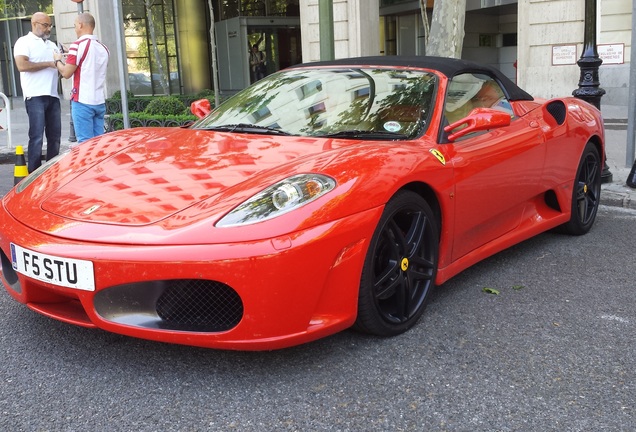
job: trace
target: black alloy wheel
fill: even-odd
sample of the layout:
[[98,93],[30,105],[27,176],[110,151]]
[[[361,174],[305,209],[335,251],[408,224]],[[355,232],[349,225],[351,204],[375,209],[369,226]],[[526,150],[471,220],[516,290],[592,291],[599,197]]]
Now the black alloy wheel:
[[366,257],[361,279],[358,306],[358,316],[354,328],[361,331],[381,336],[392,336],[405,332],[416,323],[424,311],[428,297],[433,288],[438,262],[439,233],[437,219],[427,202],[418,194],[408,191],[403,191],[396,194],[387,204],[371,241]]
[[585,148],[577,170],[573,191],[571,213],[571,217],[569,221],[561,227],[563,232],[573,235],[581,235],[587,233],[591,228],[595,220],[598,208],[600,202],[602,165],[598,150],[591,142],[588,142]]

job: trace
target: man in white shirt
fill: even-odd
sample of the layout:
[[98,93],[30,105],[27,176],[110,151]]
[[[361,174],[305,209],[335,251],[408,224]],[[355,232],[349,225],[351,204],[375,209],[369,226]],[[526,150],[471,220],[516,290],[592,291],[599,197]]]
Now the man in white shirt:
[[21,85],[29,122],[28,160],[27,165],[28,171],[32,172],[41,165],[41,161],[44,133],[47,139],[47,149],[46,160],[53,158],[59,153],[61,134],[61,112],[58,91],[58,75],[54,61],[54,55],[57,51],[56,45],[49,40],[52,26],[50,17],[44,13],[38,12],[31,17],[32,31],[17,40],[14,47],[14,55],[16,66],[20,73]]
[[75,20],[75,30],[78,40],[71,44],[65,63],[63,61],[63,53],[55,53],[55,65],[62,77],[67,78],[73,77],[73,85],[71,95],[71,108],[73,121],[78,144],[90,138],[100,135],[104,132],[105,98],[104,86],[106,77],[106,71],[109,58],[109,52],[106,46],[99,41],[93,33],[95,26],[95,19],[90,13],[80,13]]

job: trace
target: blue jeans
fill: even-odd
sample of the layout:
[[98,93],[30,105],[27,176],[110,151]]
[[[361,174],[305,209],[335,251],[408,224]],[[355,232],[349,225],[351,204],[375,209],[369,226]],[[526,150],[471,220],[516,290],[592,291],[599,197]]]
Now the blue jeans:
[[25,100],[25,106],[29,121],[28,161],[27,166],[28,172],[32,172],[38,168],[41,164],[41,160],[43,143],[43,136],[46,135],[47,141],[47,148],[46,159],[47,161],[58,155],[60,147],[61,131],[61,111],[59,98],[48,96],[38,96],[36,97],[30,97]]
[[74,128],[78,143],[83,142],[93,137],[100,135],[104,133],[104,126],[105,104],[95,105],[91,105],[73,101],[71,103],[72,118],[74,124]]

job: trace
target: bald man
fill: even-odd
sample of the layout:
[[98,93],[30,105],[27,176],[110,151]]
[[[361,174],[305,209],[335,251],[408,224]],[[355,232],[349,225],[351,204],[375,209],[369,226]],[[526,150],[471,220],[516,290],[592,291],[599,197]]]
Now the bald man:
[[104,132],[105,98],[105,83],[109,52],[106,46],[100,42],[93,33],[95,28],[95,18],[89,13],[80,13],[75,20],[75,31],[78,38],[70,47],[69,52],[64,63],[62,53],[55,54],[55,66],[63,78],[72,78],[71,105],[72,116],[78,143],[83,142],[90,138],[100,135]]
[[28,160],[27,165],[29,173],[41,166],[41,159],[44,133],[47,139],[47,147],[46,160],[53,158],[59,153],[61,134],[61,113],[58,89],[58,74],[54,60],[54,55],[58,50],[56,45],[49,40],[52,26],[51,19],[46,13],[38,12],[32,16],[31,22],[32,30],[26,35],[19,38],[16,42],[14,48],[14,57],[16,66],[19,71],[22,90],[29,122]]

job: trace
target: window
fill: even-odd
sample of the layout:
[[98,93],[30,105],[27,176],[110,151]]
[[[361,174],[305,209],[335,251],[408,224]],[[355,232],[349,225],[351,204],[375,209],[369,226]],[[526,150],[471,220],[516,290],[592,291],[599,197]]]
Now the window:
[[453,123],[469,115],[472,110],[479,107],[496,109],[509,113],[512,117],[514,113],[510,104],[501,87],[497,81],[486,75],[466,73],[452,78],[447,90],[445,102],[445,114],[449,123]]
[[271,112],[268,108],[267,106],[264,106],[257,110],[257,111],[253,112],[251,116],[253,123],[257,123],[261,120],[267,117],[271,116]]
[[502,35],[502,46],[504,47],[508,47],[517,46],[517,33],[507,33]]
[[[437,82],[436,75],[420,71],[401,71],[397,73],[389,68],[374,69],[370,68],[348,69],[348,73],[344,73],[342,68],[287,69],[269,76],[228,99],[207,117],[196,123],[195,128],[206,128],[241,123],[268,125],[293,135],[302,136],[326,136],[342,132],[354,140],[366,131],[380,133],[370,134],[370,139],[388,140],[399,138],[390,136],[390,132],[413,139],[425,132],[434,105]],[[355,75],[365,79],[349,79]],[[299,95],[311,95],[300,99]]]
[[[173,0],[156,0],[152,5],[148,14],[144,2],[124,2],[123,6],[126,50],[127,54],[129,76],[135,77],[130,83],[130,89],[135,95],[146,94],[180,94],[181,90],[179,71],[179,63],[176,44],[176,26]],[[152,20],[152,27],[148,21],[148,15]],[[143,80],[140,84],[139,79]]]
[[322,91],[322,82],[318,80],[315,80],[298,88],[297,93],[298,91],[298,96],[299,100],[303,100]]
[[308,108],[308,114],[311,116],[326,112],[326,108],[325,104],[322,102]]
[[370,88],[368,87],[363,87],[365,88],[358,89],[353,92],[353,95],[354,99],[367,98],[369,97],[370,93]]
[[219,11],[215,15],[215,21],[225,20],[241,16],[299,16],[300,11],[299,0],[214,0],[213,5],[215,11]]

